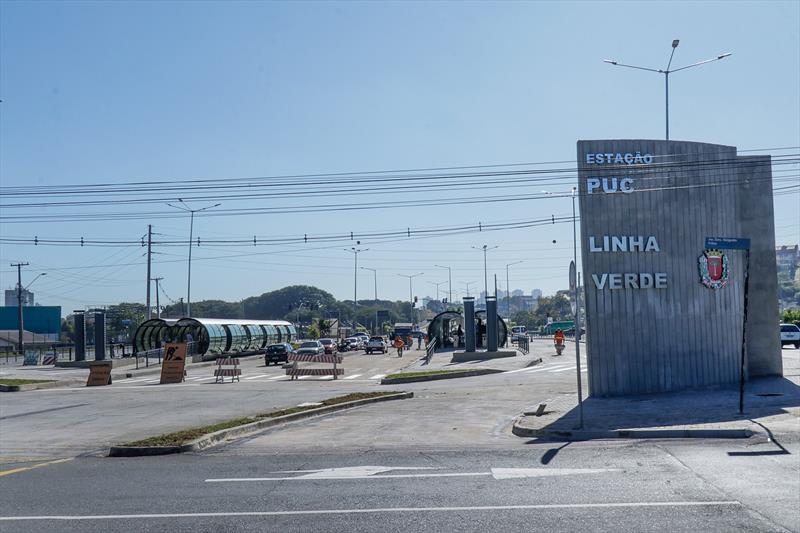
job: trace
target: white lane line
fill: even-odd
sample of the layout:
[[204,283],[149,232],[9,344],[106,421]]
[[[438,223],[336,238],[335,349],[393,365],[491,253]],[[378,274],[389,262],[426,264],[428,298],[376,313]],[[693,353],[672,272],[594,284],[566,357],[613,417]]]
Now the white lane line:
[[344,378],[345,380],[349,380],[354,379],[361,376],[363,374],[355,374]]
[[377,379],[381,379],[387,375],[385,374],[377,374],[375,375],[370,377],[369,379],[372,380]]
[[287,376],[280,374],[278,375],[277,375],[267,378],[268,380],[272,380],[282,378]]
[[266,376],[269,374],[259,374],[261,375],[257,375],[243,378],[245,380],[251,380],[261,378]]
[[114,383],[124,383],[122,382],[129,383],[133,383],[146,381],[151,378],[130,378],[132,379],[119,380]]
[[705,507],[742,506],[740,501],[713,501],[681,501],[590,503],[481,506],[457,507],[417,507],[337,509],[304,510],[288,511],[267,511],[180,513],[97,515],[50,515],[28,516],[1,516],[0,521],[30,521],[39,520],[62,521],[117,520],[126,519],[144,519],[234,517],[245,517],[321,515],[437,512],[494,511],[568,509],[590,509],[651,507]]
[[549,371],[554,373],[557,372],[562,372],[564,371],[575,370],[576,367],[573,365],[574,366],[563,368],[562,368],[551,370]]
[[186,377],[185,380],[188,381],[192,381],[208,379],[208,376],[194,376],[192,377]]
[[[558,369],[562,368],[560,364],[556,366],[547,366],[532,368],[534,369],[529,369],[527,373],[533,373],[545,371],[553,371],[554,369]],[[570,367],[565,367],[568,368]]]

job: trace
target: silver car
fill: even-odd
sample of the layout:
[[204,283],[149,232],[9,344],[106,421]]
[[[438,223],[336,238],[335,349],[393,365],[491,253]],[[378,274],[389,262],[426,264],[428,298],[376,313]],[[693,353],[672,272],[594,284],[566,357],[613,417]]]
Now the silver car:
[[306,341],[301,344],[299,348],[296,352],[296,354],[301,355],[320,355],[324,354],[324,346],[318,341]]

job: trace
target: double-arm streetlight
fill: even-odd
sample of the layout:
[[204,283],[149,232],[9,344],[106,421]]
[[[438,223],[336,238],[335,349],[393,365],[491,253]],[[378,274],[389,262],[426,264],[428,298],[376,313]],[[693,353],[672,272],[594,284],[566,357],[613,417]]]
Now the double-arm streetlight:
[[447,266],[438,265],[434,265],[435,267],[440,268],[447,269],[448,271],[448,300],[451,304],[452,306],[452,286],[451,267]]
[[515,265],[525,262],[521,260],[519,261],[513,262],[506,265],[507,283],[506,287],[507,291],[506,302],[506,317],[510,319],[510,302],[511,294],[509,280],[509,267]]
[[192,251],[193,229],[193,219],[195,213],[205,211],[221,205],[221,203],[218,203],[197,209],[191,209],[181,198],[177,198],[181,205],[167,203],[168,206],[190,213],[190,224],[189,247],[188,263],[187,286],[187,302],[186,315],[190,317],[191,315],[191,299],[190,295],[191,285],[191,267]]
[[439,286],[444,284],[448,282],[442,281],[444,282],[437,282],[429,281],[428,283],[432,285],[436,286],[436,299],[437,301],[441,301],[439,297]]
[[604,62],[617,66],[630,68],[664,74],[665,78],[665,98],[666,120],[666,140],[669,140],[669,74],[719,60],[721,60],[733,54],[729,52],[721,54],[715,57],[682,67],[670,70],[671,63],[676,49],[679,44],[679,40],[675,38],[672,42],[672,50],[667,67],[664,69],[656,69],[619,63],[615,60],[605,59]]
[[[362,252],[368,251],[370,249],[361,249],[354,247],[349,248],[344,250],[347,252],[353,253],[354,257],[354,293],[353,316],[353,334],[355,334],[356,328],[357,319],[356,315],[357,311],[357,286],[358,254]],[[360,241],[357,242],[360,244]]]
[[362,266],[361,269],[372,271],[374,275],[374,299],[376,308],[375,311],[375,326],[373,330],[373,334],[377,335],[378,331],[378,309],[377,304],[378,306],[377,291],[377,270],[373,268],[365,267]]
[[470,285],[473,285],[477,283],[478,282],[463,282],[461,283],[465,285],[466,296],[469,297],[470,295]]
[[408,278],[409,282],[410,307],[410,317],[412,324],[414,321],[414,306],[413,295],[412,282],[413,278],[423,275],[425,273],[421,272],[412,275],[396,274],[401,277],[405,277]]
[[489,247],[485,244],[480,247],[472,246],[473,249],[478,250],[483,252],[484,258],[484,267],[485,289],[485,296],[489,296],[488,289],[488,285],[487,262],[487,251],[492,250],[498,248],[498,246]]

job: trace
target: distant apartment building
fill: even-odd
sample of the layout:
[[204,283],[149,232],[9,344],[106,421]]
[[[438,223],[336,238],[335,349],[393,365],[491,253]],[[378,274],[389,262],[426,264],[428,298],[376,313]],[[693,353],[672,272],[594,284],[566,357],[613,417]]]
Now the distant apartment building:
[[796,245],[784,245],[776,247],[776,263],[778,275],[785,272],[789,279],[800,281],[800,269],[797,267],[800,266],[800,246]]
[[[18,292],[17,288],[5,290],[5,306],[10,307],[14,307],[18,306]],[[25,289],[23,289],[21,294],[23,307],[30,306],[34,306],[34,293]]]

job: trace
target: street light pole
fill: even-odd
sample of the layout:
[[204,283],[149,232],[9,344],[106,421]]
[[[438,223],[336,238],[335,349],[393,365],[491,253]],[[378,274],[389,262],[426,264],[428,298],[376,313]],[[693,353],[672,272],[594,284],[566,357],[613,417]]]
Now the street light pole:
[[665,122],[666,130],[666,140],[669,140],[669,74],[726,58],[733,54],[730,52],[721,54],[715,57],[682,67],[670,70],[671,63],[676,49],[679,44],[679,40],[675,38],[672,42],[672,49],[668,64],[666,69],[656,69],[619,63],[619,61],[607,59],[603,61],[612,65],[617,66],[630,68],[664,74],[665,78],[665,108],[666,118]]
[[506,289],[507,287],[506,308],[506,317],[510,319],[510,300],[511,294],[509,280],[509,267],[523,262],[525,262],[521,260],[507,264],[506,263],[507,284]]
[[396,274],[399,276],[409,278],[410,309],[410,318],[413,325],[414,322],[414,308],[413,295],[412,282],[413,278],[423,275],[424,273],[420,272],[412,275]]
[[452,286],[451,267],[447,266],[438,265],[434,265],[435,267],[447,269],[448,271],[448,300],[452,306]]
[[440,302],[441,301],[439,297],[439,286],[442,285],[448,282],[433,282],[429,281],[428,283],[436,286],[436,300]]
[[487,251],[498,248],[498,246],[489,247],[485,244],[481,247],[472,246],[472,248],[483,252],[484,258],[484,267],[485,289],[485,295],[487,296],[489,295],[488,290],[488,285],[487,262]]
[[[575,329],[576,361],[577,382],[579,411],[579,427],[583,428],[582,382],[581,373],[580,346],[580,316],[578,284],[576,283],[574,291],[575,307],[574,323]],[[577,237],[576,218],[575,201],[577,190],[574,186],[572,192],[573,228],[573,259],[577,271]]]
[[167,203],[170,207],[179,209],[186,212],[190,212],[190,224],[189,247],[188,263],[187,286],[187,296],[186,315],[191,317],[191,299],[190,295],[191,287],[191,267],[192,251],[193,229],[193,219],[195,213],[207,210],[222,205],[219,203],[198,209],[192,209],[180,198],[177,199],[182,205],[178,205]]
[[377,329],[378,327],[377,320],[378,322],[378,313],[377,282],[377,270],[372,268],[362,266],[361,269],[372,271],[374,275],[374,299],[376,308],[375,311],[375,323],[373,330],[373,334],[375,335],[379,334]]
[[470,295],[470,285],[477,283],[475,282],[462,282],[462,284],[464,284],[466,288],[466,296],[469,297]]
[[[356,315],[357,313],[357,277],[358,263],[357,259],[359,253],[369,250],[370,249],[359,249],[355,247],[351,247],[351,249],[345,251],[353,253],[354,257],[354,289],[353,320],[353,334],[355,334],[357,319]],[[357,242],[360,244],[360,241]]]

